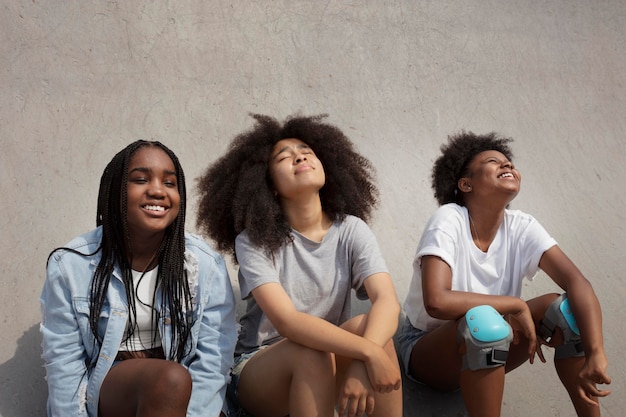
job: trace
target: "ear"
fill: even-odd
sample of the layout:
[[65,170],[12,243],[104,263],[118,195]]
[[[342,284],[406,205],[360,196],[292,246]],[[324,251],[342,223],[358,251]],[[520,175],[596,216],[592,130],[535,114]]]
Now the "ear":
[[459,179],[457,183],[458,188],[463,192],[470,192],[472,189],[472,187],[470,183],[468,178],[464,177],[460,179]]

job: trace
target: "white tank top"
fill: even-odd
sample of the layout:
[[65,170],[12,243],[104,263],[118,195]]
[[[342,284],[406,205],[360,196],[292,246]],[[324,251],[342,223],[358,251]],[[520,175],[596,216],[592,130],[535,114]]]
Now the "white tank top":
[[124,351],[138,351],[162,346],[159,336],[155,341],[153,335],[156,330],[157,317],[152,317],[153,313],[152,305],[156,286],[156,282],[158,271],[158,266],[152,270],[144,273],[138,271],[132,270],[133,284],[135,288],[135,292],[136,322],[137,326],[132,337],[122,343],[119,350]]

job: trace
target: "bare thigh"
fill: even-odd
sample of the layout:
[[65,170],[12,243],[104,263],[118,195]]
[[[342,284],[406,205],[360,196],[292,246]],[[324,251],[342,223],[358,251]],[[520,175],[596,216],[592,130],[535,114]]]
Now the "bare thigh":
[[[121,362],[110,370],[104,380],[100,390],[99,407],[99,416],[104,417],[119,417],[149,415],[179,415],[182,409],[184,417],[191,393],[191,377],[188,371],[178,363],[161,359],[129,359]],[[152,410],[160,407],[161,414],[155,414]]]
[[294,408],[302,397],[296,394],[301,387],[315,398],[330,398],[334,389],[334,356],[330,353],[312,349],[285,339],[268,348],[261,350],[250,359],[241,372],[238,385],[238,396],[241,406],[256,417],[275,416],[284,416],[289,414],[290,408]]
[[436,329],[428,333],[419,339],[412,350],[409,367],[413,377],[422,382],[434,388],[447,391],[457,389],[459,385],[462,361],[457,340],[457,321],[449,321]]
[[[458,321],[450,321],[420,338],[413,349],[410,362],[410,370],[415,378],[435,388],[443,390],[452,390],[458,388],[462,363],[461,348],[457,340],[457,329]],[[507,372],[516,368],[528,360],[528,340],[521,336],[516,344],[511,344],[506,367]],[[549,304],[556,298],[557,294],[547,294],[527,301],[537,329]]]
[[[258,417],[271,416],[283,416],[289,413],[290,402],[294,405],[295,399],[289,397],[297,392],[293,385],[296,380],[308,385],[307,390],[315,394],[316,398],[335,398],[336,375],[344,371],[350,361],[340,358],[336,358],[332,352],[318,351],[285,339],[255,354],[246,364],[241,373],[237,389],[239,402],[242,407],[252,414]],[[345,322],[341,327],[353,333],[362,333],[365,325],[362,315]]]

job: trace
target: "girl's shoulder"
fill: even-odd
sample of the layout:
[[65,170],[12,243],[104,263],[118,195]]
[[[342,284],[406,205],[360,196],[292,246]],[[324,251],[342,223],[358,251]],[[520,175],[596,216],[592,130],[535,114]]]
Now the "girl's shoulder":
[[521,228],[525,228],[537,222],[534,216],[520,210],[514,209],[505,209],[505,220],[508,227]]
[[370,227],[365,221],[360,218],[356,216],[350,215],[346,215],[343,219],[337,220],[333,223],[333,227],[338,230],[339,235],[351,234],[366,231],[370,231]]
[[79,254],[85,254],[83,255],[94,254],[98,249],[102,239],[102,227],[98,227],[74,238],[64,245],[53,250],[50,254],[50,258],[57,261],[66,256],[79,256]]
[[430,218],[426,227],[427,229],[430,228],[462,227],[468,217],[466,208],[455,203],[448,203],[437,208]]
[[201,236],[189,232],[185,232],[185,250],[194,254],[197,258],[204,259],[204,258],[209,259],[215,262],[221,263],[223,260],[222,256],[207,243]]
[[468,210],[463,206],[459,205],[455,203],[448,203],[443,205],[442,205],[435,210],[433,216],[463,216]]

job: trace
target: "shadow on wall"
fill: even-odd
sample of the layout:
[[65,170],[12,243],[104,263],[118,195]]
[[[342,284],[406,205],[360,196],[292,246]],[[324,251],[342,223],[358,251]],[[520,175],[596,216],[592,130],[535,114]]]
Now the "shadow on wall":
[[47,387],[45,381],[45,372],[41,355],[41,345],[42,339],[38,323],[27,330],[17,341],[17,347],[14,357],[0,365],[0,416],[6,417],[17,416],[45,416],[46,410]]

